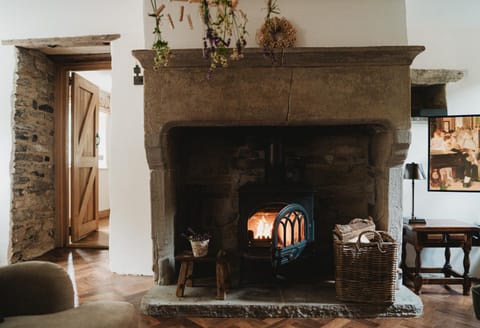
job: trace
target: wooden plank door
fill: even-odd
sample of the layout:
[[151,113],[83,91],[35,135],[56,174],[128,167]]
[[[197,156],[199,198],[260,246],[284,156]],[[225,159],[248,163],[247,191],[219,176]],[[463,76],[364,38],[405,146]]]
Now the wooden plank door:
[[71,96],[71,116],[72,120],[71,133],[72,142],[71,147],[71,161],[72,165],[71,172],[71,241],[74,242],[78,241],[94,230],[98,230],[98,163],[96,139],[98,131],[99,88],[95,85],[77,74],[73,73],[72,79]]

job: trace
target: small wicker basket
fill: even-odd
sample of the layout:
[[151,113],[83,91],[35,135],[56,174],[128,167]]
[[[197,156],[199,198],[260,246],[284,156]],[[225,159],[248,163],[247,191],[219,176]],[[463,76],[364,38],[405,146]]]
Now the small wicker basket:
[[[339,239],[338,235],[334,233],[335,268],[336,282],[336,290],[337,298],[344,301],[372,303],[392,304],[395,300],[395,292],[397,272],[397,253],[398,245],[395,241],[388,233],[381,231],[364,231],[359,234],[357,242],[346,242]],[[359,242],[363,234],[369,239],[369,243]]]
[[207,255],[208,253],[208,248],[209,240],[203,240],[197,241],[191,240],[190,242],[191,244],[192,250],[194,257],[203,257]]

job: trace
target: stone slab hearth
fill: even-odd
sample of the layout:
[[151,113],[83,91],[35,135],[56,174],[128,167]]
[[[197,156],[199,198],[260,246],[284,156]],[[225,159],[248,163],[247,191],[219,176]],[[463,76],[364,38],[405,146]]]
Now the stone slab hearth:
[[268,286],[250,287],[232,290],[227,293],[227,299],[222,301],[215,299],[215,289],[211,287],[200,287],[186,288],[184,297],[176,297],[176,285],[158,286],[152,287],[142,300],[141,307],[144,314],[156,317],[177,317],[181,316],[198,317],[282,317],[298,318],[319,317],[325,318],[334,317],[359,318],[386,317],[413,317],[420,316],[423,311],[423,305],[419,297],[410,290],[404,286],[396,291],[396,302],[391,305],[378,305],[363,303],[345,303],[336,299],[334,282],[329,283],[319,283],[312,288],[312,285]]

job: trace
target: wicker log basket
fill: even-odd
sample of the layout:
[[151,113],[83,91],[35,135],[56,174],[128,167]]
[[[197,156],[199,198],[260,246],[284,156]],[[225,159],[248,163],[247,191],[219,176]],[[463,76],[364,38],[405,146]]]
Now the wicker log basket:
[[[359,234],[356,242],[342,240],[338,234],[334,233],[335,270],[336,278],[336,290],[337,298],[343,301],[384,304],[392,304],[395,300],[395,294],[397,271],[397,253],[398,245],[395,241],[388,233],[381,231],[364,231]],[[368,237],[369,242],[361,242],[365,237]]]

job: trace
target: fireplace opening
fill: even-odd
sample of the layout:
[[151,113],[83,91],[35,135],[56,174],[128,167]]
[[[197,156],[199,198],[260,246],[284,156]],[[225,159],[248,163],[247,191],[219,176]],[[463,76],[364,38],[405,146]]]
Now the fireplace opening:
[[[293,267],[307,259],[304,269],[295,269],[304,280],[306,270],[314,275],[329,278],[333,277],[333,264],[332,231],[335,224],[345,224],[355,217],[375,217],[376,195],[375,185],[377,177],[372,159],[377,144],[372,142],[380,129],[375,125],[352,125],[348,126],[242,127],[175,127],[168,130],[168,139],[173,179],[168,183],[174,186],[174,252],[177,254],[190,249],[190,244],[180,234],[190,228],[199,232],[209,232],[213,237],[208,245],[212,255],[222,248],[231,254],[246,254],[270,259],[262,269],[266,274],[274,266],[283,266],[284,261],[294,258],[285,267]],[[293,224],[280,227],[279,239],[274,241],[275,221],[282,209],[291,204],[297,204],[303,208],[302,213]],[[278,246],[304,243],[306,248],[300,252],[283,256],[274,253]],[[261,266],[253,261],[243,269],[257,274]],[[241,276],[240,261],[232,266],[234,276]]]

